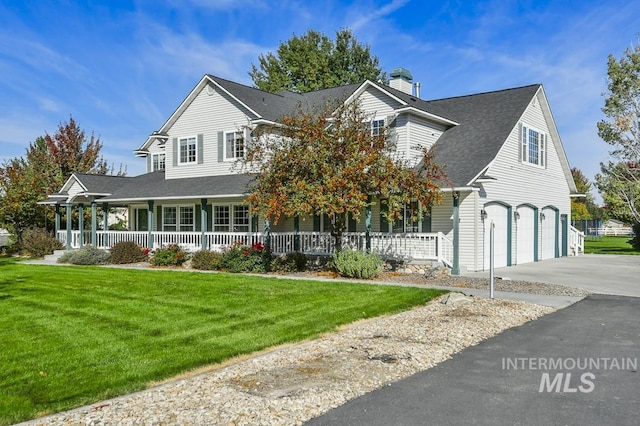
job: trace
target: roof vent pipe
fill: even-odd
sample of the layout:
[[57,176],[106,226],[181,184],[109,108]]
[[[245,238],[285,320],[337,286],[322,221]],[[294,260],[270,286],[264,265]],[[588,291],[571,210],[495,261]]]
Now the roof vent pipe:
[[415,84],[414,82],[415,96],[415,97],[419,99],[420,97],[420,89],[421,85],[420,82],[416,82]]

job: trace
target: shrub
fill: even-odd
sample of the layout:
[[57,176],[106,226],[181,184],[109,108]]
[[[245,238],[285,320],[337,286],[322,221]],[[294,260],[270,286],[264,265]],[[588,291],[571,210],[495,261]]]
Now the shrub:
[[382,259],[376,254],[350,250],[343,250],[333,256],[333,266],[342,277],[369,279],[377,276],[382,270]]
[[33,257],[43,257],[52,253],[56,250],[64,249],[64,245],[47,232],[45,230],[33,229],[28,229],[22,232],[22,250],[27,254]]
[[235,273],[245,272],[260,273],[270,271],[271,256],[270,252],[265,246],[260,243],[255,243],[251,246],[246,246],[239,244],[235,244],[227,250],[223,252],[223,259],[224,267],[227,271]]
[[142,247],[136,243],[131,241],[124,241],[116,244],[111,248],[111,263],[116,264],[123,264],[143,262],[148,260],[149,249]]
[[170,244],[170,245],[160,248],[155,251],[150,259],[150,263],[154,266],[180,266],[188,259],[188,255],[179,245],[175,244]]
[[632,226],[633,234],[632,238],[628,241],[634,249],[640,251],[640,223],[637,223]]
[[206,250],[202,250],[197,252],[192,256],[191,263],[192,268],[200,270],[217,270],[224,269],[224,262],[223,253],[219,252],[215,252]]
[[68,263],[76,265],[92,265],[105,264],[109,262],[110,256],[108,251],[96,248],[92,246],[85,246],[80,249],[72,251],[68,251],[57,261],[60,263]]
[[274,258],[271,262],[271,271],[276,272],[286,273],[293,272],[300,272],[306,270],[308,261],[307,255],[299,252],[294,252],[292,253],[286,253]]

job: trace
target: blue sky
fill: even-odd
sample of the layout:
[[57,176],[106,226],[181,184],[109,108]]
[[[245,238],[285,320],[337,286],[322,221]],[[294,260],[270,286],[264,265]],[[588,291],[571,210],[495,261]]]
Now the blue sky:
[[595,133],[606,88],[606,63],[608,53],[620,58],[624,50],[638,41],[640,2],[612,0],[552,1],[481,1],[379,0],[336,1],[249,0],[31,1],[0,0],[0,161],[23,155],[28,144],[38,136],[55,132],[59,123],[72,117],[89,133],[94,132],[104,143],[103,154],[109,163],[126,166],[130,176],[144,173],[144,160],[135,158],[132,151],[140,146],[151,132],[158,129],[205,73],[252,85],[248,72],[261,54],[276,50],[280,43],[313,28],[332,37],[341,28],[351,28],[360,43],[367,43],[385,71],[401,66],[407,68],[421,84],[421,98],[433,99],[539,83],[543,83],[571,165],[581,168],[590,178],[599,171],[599,163],[607,159],[609,147]]

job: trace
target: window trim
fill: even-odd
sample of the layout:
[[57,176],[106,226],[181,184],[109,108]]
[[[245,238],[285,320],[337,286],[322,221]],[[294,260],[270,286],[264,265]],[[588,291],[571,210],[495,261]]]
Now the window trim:
[[[223,161],[235,161],[240,158],[244,158],[246,154],[246,136],[244,131],[240,130],[234,130],[230,131],[223,131]],[[233,135],[239,134],[243,142],[242,152],[242,156],[235,156],[236,145],[237,139],[234,138],[234,148],[233,146],[234,153],[234,157],[227,157],[228,152],[227,145],[227,136],[230,134],[235,134]]]
[[[379,117],[374,117],[370,122],[370,124],[371,136],[375,137],[380,135],[383,131],[384,127],[386,124],[386,117],[381,118]],[[378,123],[376,122],[381,122],[381,125],[377,127],[374,127],[374,123]]]
[[[159,152],[157,153],[152,153],[151,156],[152,157],[151,164],[152,172],[156,171],[165,170],[166,170],[166,153],[164,152]],[[159,166],[160,162],[159,159],[160,156],[164,156],[163,162],[164,166],[163,168],[156,168],[156,162]]]
[[[252,221],[248,206],[240,203],[224,203],[222,204],[212,204],[212,216],[211,221],[213,232],[222,232],[243,233],[252,232]],[[227,208],[228,210],[228,224],[216,224],[216,208],[220,207]],[[246,208],[246,216],[247,224],[240,224],[236,223],[236,218],[235,214],[238,207]],[[240,231],[236,229],[239,226],[245,226],[249,229]],[[220,230],[215,227],[227,226],[228,230]]]
[[[177,139],[177,160],[178,165],[197,164],[198,160],[198,138],[196,134],[195,136],[179,137]],[[181,145],[182,141],[187,141],[187,160],[182,162],[181,149]],[[190,145],[188,142],[189,140],[193,140],[194,150],[194,156],[192,161],[189,160],[189,156],[188,147]],[[165,159],[166,162],[166,156]]]
[[[543,169],[547,169],[548,155],[548,147],[549,135],[534,126],[527,125],[523,123],[521,126],[519,141],[520,163],[526,165]],[[530,143],[531,145],[530,133],[531,131],[536,132],[539,138],[538,148],[537,146],[538,162],[531,162],[529,159],[529,155],[531,148]]]
[[[170,204],[168,205],[162,205],[162,232],[195,232],[196,228],[196,209],[195,204]],[[192,210],[193,224],[183,224],[180,220],[180,208],[191,208]],[[176,224],[166,224],[166,216],[167,218],[166,209],[169,208],[176,208]],[[192,228],[191,231],[187,231],[179,229],[183,226],[189,226]],[[169,231],[164,228],[167,226],[175,226],[175,231]]]

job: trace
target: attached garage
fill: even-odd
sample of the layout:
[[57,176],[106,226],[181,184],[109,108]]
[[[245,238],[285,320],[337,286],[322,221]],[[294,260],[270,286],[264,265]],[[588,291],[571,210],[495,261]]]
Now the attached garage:
[[511,208],[503,204],[493,203],[494,204],[485,205],[484,210],[484,270],[490,269],[490,231],[491,223],[495,224],[494,237],[494,268],[508,266],[509,250],[510,252],[509,236],[510,214]]
[[540,236],[541,240],[540,249],[540,260],[548,259],[556,257],[556,242],[558,239],[558,234],[557,213],[554,208],[546,207],[541,210],[540,217]]
[[514,223],[516,230],[516,264],[530,263],[535,261],[536,238],[537,236],[536,218],[537,216],[536,211],[532,206],[526,205],[522,205],[517,208],[514,216],[515,220]]

